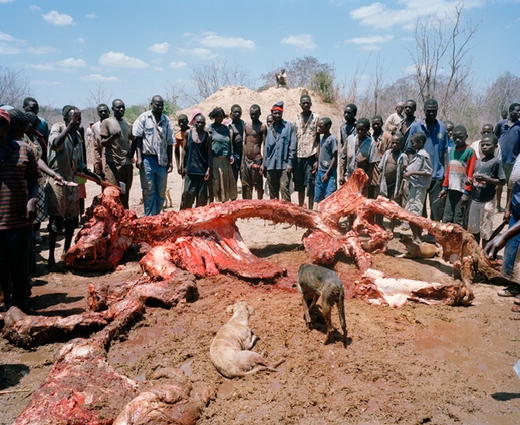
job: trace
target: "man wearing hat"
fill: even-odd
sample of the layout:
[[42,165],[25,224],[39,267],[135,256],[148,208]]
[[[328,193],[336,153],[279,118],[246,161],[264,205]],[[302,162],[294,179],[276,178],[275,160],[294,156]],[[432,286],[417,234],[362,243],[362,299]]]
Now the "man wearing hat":
[[270,199],[279,199],[281,190],[281,196],[283,200],[291,201],[289,185],[296,153],[296,132],[293,124],[283,120],[283,112],[284,102],[277,102],[271,109],[271,113],[275,122],[268,129],[264,147],[264,164],[263,168],[264,174],[267,177]]
[[404,109],[404,102],[401,101],[396,104],[395,110],[396,112],[390,115],[387,119],[384,125],[384,131],[392,134],[395,133],[399,125],[404,119],[403,113]]
[[[20,309],[28,314],[34,313],[26,305],[31,293],[27,266],[28,262],[30,238],[32,233],[32,223],[36,215],[36,207],[39,173],[36,159],[28,145],[24,143],[19,143],[8,136],[11,120],[9,113],[4,109],[0,108],[0,286],[3,293],[3,304],[2,309],[6,310],[13,305],[17,305]],[[23,123],[14,129],[21,138],[28,124]]]

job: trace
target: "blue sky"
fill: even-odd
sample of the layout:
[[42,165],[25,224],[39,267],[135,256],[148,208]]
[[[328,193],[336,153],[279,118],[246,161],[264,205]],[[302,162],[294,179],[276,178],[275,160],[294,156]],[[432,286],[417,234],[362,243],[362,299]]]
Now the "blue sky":
[[[337,79],[344,82],[353,77],[357,69],[368,75],[374,71],[376,60],[383,64],[387,83],[404,76],[412,63],[407,47],[412,46],[414,22],[431,13],[443,13],[456,3],[443,0],[403,0],[380,2],[349,0],[291,0],[165,1],[120,1],[0,0],[0,64],[21,71],[30,81],[33,96],[42,104],[61,108],[64,104],[74,104],[80,107],[92,106],[92,93],[104,92],[109,99],[122,98],[127,105],[144,103],[155,94],[165,94],[171,85],[190,90],[190,66],[198,66],[206,60],[221,58],[244,69],[252,80],[255,88],[261,85],[260,75],[283,62],[309,55],[334,66]],[[520,0],[502,0],[490,1],[468,0],[464,18],[481,25],[472,45],[474,79],[483,87],[505,71],[520,75],[520,52],[518,38],[520,31]]]

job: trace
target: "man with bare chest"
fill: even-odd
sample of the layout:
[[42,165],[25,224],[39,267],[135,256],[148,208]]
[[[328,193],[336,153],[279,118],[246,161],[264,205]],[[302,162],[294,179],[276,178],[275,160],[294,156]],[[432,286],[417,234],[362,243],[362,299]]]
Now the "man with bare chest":
[[243,199],[252,199],[253,187],[257,192],[257,198],[262,199],[264,195],[262,169],[263,164],[262,151],[262,146],[265,140],[267,131],[267,126],[260,121],[261,109],[259,105],[255,104],[250,107],[250,115],[252,122],[245,125],[245,137],[243,151],[243,158],[241,170],[242,190]]

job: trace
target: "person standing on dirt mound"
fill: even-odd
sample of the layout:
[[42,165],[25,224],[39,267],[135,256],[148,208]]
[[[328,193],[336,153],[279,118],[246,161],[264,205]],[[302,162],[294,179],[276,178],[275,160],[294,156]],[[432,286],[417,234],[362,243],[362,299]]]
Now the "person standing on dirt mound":
[[309,94],[303,94],[300,99],[300,105],[302,112],[296,116],[295,122],[296,136],[296,158],[293,172],[294,184],[295,189],[298,193],[298,202],[300,206],[303,206],[305,199],[305,192],[307,189],[308,203],[308,208],[312,210],[314,206],[315,184],[315,177],[318,166],[316,154],[320,139],[318,130],[319,116],[311,111],[312,102]]
[[151,105],[152,109],[141,114],[134,123],[132,132],[136,139],[136,146],[137,158],[136,165],[140,172],[141,185],[143,194],[144,212],[147,217],[159,214],[162,210],[164,203],[167,184],[167,176],[173,169],[173,147],[174,143],[173,134],[169,118],[163,114],[164,101],[161,96],[157,95],[152,98]]
[[21,139],[28,126],[29,122],[23,111],[15,109],[11,110],[11,114],[0,107],[0,287],[3,293],[4,305],[2,309],[6,310],[15,305],[27,314],[33,313],[26,305],[31,293],[28,269],[30,240],[32,233],[32,223],[36,215],[36,208],[39,174],[36,159],[30,147],[24,143],[19,143],[14,139]]
[[279,199],[281,190],[281,196],[283,200],[291,202],[290,189],[290,181],[296,154],[296,132],[293,124],[283,120],[283,114],[284,102],[277,102],[271,109],[271,113],[275,122],[268,129],[264,149],[264,161],[263,172],[267,177],[270,199]]

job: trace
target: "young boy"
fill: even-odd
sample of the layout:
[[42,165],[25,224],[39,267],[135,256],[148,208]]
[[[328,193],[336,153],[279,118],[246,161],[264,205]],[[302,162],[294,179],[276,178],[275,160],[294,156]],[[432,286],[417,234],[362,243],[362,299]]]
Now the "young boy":
[[[404,173],[403,178],[409,181],[409,194],[407,203],[405,207],[406,210],[416,215],[421,216],[426,198],[426,192],[430,185],[432,177],[433,167],[430,157],[424,148],[426,137],[425,133],[421,132],[417,132],[412,135],[410,139],[412,149],[415,153],[408,165],[403,166]],[[421,235],[421,228],[411,223],[410,226],[414,240],[418,244],[422,244]]]
[[206,121],[204,115],[200,114],[195,117],[195,127],[185,132],[183,144],[184,146],[181,167],[181,174],[184,179],[184,191],[182,195],[180,210],[192,208],[194,201],[197,207],[206,205],[208,200],[208,183],[211,173],[212,149],[212,139],[210,134],[205,129]]
[[317,149],[318,167],[315,185],[315,193],[314,202],[318,203],[329,196],[336,191],[337,185],[337,173],[336,168],[337,160],[338,142],[335,136],[330,133],[332,123],[329,117],[323,117],[318,122],[318,132],[322,136]]
[[356,133],[349,136],[341,152],[342,175],[340,180],[340,184],[344,184],[347,179],[351,176],[355,169],[360,168],[368,175],[370,181],[373,175],[373,171],[379,162],[380,158],[378,147],[369,134],[370,124],[368,118],[360,118],[356,124]]
[[468,227],[468,231],[473,234],[478,243],[482,237],[482,245],[484,248],[492,235],[493,217],[496,201],[495,197],[496,187],[505,185],[506,178],[501,160],[493,155],[499,140],[494,134],[486,134],[480,142],[480,147],[483,157],[477,160],[475,166],[473,176],[473,187],[471,193],[471,204],[469,212]]
[[181,148],[183,148],[185,132],[189,129],[188,117],[184,114],[179,114],[177,123],[179,127],[179,131],[175,133],[174,153],[178,174],[181,174]]
[[443,184],[443,188],[438,198],[446,198],[443,220],[444,223],[453,223],[461,225],[463,224],[464,209],[469,201],[469,196],[472,187],[471,180],[473,175],[476,158],[475,152],[466,144],[467,132],[465,126],[457,125],[453,131],[453,139],[455,144],[454,148],[449,151],[448,163]]

